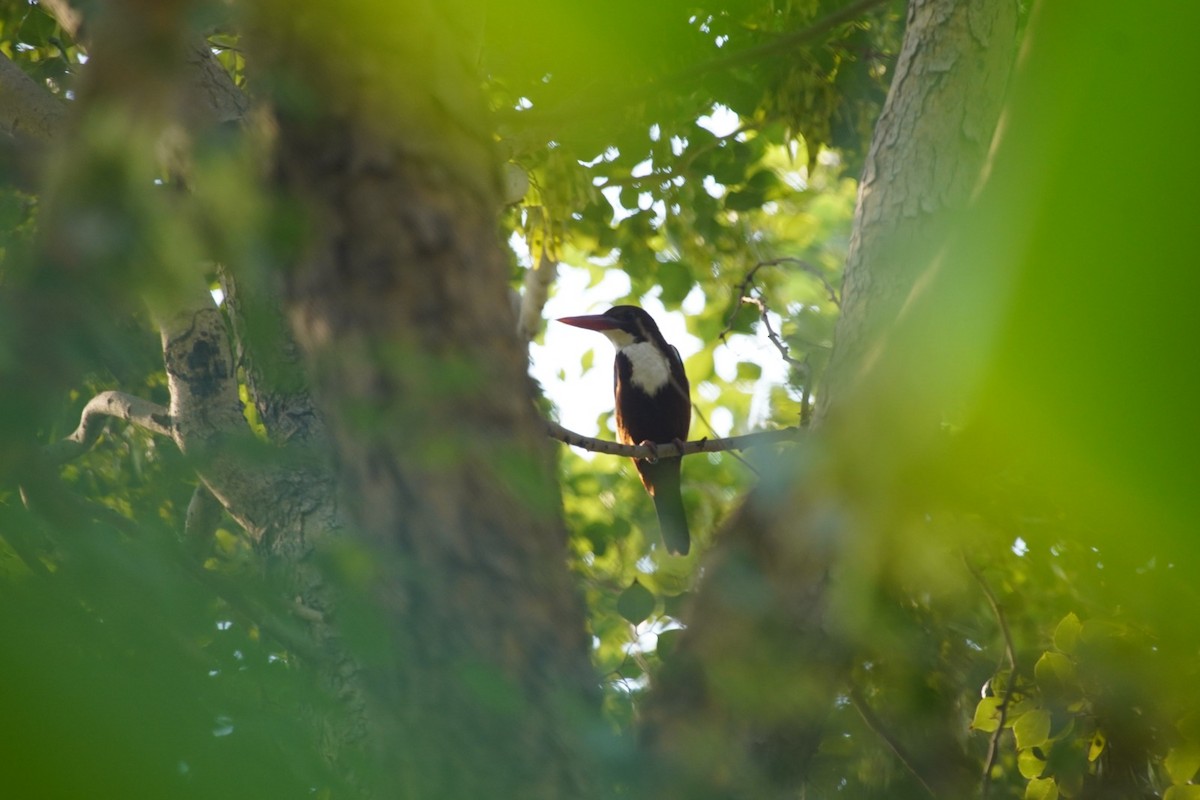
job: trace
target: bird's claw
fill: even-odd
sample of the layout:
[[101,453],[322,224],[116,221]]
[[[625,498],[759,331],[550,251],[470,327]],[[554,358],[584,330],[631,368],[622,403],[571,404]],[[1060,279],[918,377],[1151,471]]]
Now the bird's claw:
[[650,451],[650,456],[643,460],[652,464],[657,462],[658,460],[657,444],[648,440],[644,440],[639,444]]

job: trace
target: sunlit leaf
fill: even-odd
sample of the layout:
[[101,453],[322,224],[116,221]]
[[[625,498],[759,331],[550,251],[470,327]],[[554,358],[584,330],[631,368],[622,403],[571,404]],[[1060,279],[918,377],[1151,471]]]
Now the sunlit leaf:
[[1022,776],[1029,779],[1040,777],[1044,771],[1046,766],[1046,759],[1042,756],[1038,754],[1038,748],[1027,748],[1019,751],[1017,760],[1018,764],[1018,769]]
[[1013,722],[1013,730],[1018,748],[1024,749],[1042,745],[1048,740],[1051,723],[1051,713],[1044,709],[1037,709],[1022,715]]
[[1034,778],[1028,782],[1024,796],[1025,800],[1057,800],[1059,793],[1057,785],[1053,778]]
[[1164,760],[1164,766],[1174,783],[1181,784],[1190,782],[1200,768],[1200,745],[1190,742],[1170,748]]
[[1000,718],[999,707],[1001,703],[1001,698],[994,696],[988,696],[981,699],[977,705],[971,726],[973,730],[988,733],[996,731],[1000,724]]

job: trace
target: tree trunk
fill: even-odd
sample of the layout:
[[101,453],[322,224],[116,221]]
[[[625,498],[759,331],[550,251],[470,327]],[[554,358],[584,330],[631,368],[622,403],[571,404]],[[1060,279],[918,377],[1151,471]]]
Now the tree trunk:
[[341,558],[346,593],[383,609],[382,629],[369,636],[353,630],[371,690],[374,731],[388,770],[377,790],[385,797],[580,797],[589,794],[582,735],[597,708],[582,605],[569,577],[549,442],[539,421],[508,295],[509,268],[496,233],[497,196],[493,155],[479,118],[483,108],[445,9],[415,5],[404,32],[383,34],[377,20],[347,33],[356,52],[328,45],[319,11],[280,30],[289,15],[266,4],[262,40],[274,55],[269,65],[302,77],[307,91],[339,100],[324,111],[278,103],[280,142],[277,170],[281,191],[299,202],[311,237],[298,266],[285,274],[287,310],[308,362],[335,441],[343,494],[358,545]]
[[985,159],[995,131],[1016,51],[1017,3],[1012,0],[914,0],[910,4],[904,42],[886,102],[876,127],[861,179],[842,292],[842,303],[831,361],[818,401],[816,424],[820,424],[832,410],[848,407],[864,371],[871,369],[890,330],[951,233],[983,175]]

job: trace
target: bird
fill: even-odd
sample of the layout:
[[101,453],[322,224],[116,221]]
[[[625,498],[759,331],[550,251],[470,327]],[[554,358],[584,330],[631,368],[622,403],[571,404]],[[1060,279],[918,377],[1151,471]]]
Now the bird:
[[[650,314],[635,305],[616,305],[604,313],[560,318],[558,322],[603,333],[616,347],[614,363],[614,391],[617,434],[621,443],[646,445],[654,452],[657,444],[672,443],[682,445],[689,431],[691,414],[689,386],[682,360],[677,349],[666,341]],[[681,456],[633,460],[644,486],[654,502],[664,544],[672,555],[686,555],[690,548],[690,536],[681,494]]]

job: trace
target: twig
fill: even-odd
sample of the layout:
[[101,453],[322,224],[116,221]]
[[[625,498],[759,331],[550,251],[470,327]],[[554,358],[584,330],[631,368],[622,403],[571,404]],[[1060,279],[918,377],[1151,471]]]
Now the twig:
[[[693,412],[696,416],[709,431],[715,434],[716,432],[712,425],[697,404],[693,402],[692,405]],[[757,476],[761,474],[752,466],[747,459],[742,456],[736,451],[729,451],[731,455],[735,459]]]
[[135,424],[155,434],[166,436],[171,436],[171,421],[169,413],[165,407],[126,393],[114,391],[106,391],[97,395],[85,406],[77,429],[67,437],[47,447],[46,455],[50,463],[61,464],[80,456],[88,450],[99,436],[108,418],[118,418]]
[[655,452],[642,445],[630,445],[579,435],[552,421],[546,420],[547,435],[567,444],[598,453],[642,459],[669,457],[706,452],[716,452],[746,449],[752,447],[799,440],[804,433],[800,428],[794,427],[764,431],[719,439],[704,439],[685,443],[681,450],[673,443],[658,443]]
[[[815,278],[821,283],[834,305],[840,308],[840,298],[836,290],[828,280],[816,266],[802,259],[791,257],[781,257],[773,259],[762,260],[756,263],[746,274],[735,291],[734,296],[740,298],[740,303],[753,302],[762,310],[765,304],[760,300],[751,297],[754,278],[760,269],[771,266],[793,265]],[[718,337],[723,340],[732,332],[733,324],[738,308],[734,307],[728,316],[725,327]]]
[[[819,268],[805,260],[792,257],[782,257],[774,259],[761,261],[748,273],[747,277],[743,282],[743,287],[751,280],[755,272],[760,268],[770,266],[792,265],[815,278],[821,283],[832,303],[840,308],[840,297],[838,293]],[[740,293],[745,294],[744,288]]]
[[986,800],[990,794],[991,776],[999,750],[999,741],[1004,729],[1008,708],[1014,692],[1017,674],[1017,663],[1011,633],[1002,609],[994,594],[981,574],[970,562],[964,552],[962,558],[967,569],[979,585],[988,602],[1001,630],[1005,646],[1005,657],[1008,662],[1010,674],[1002,699],[997,708],[999,715],[998,724],[990,739],[982,776],[981,797]]
[[805,369],[805,362],[794,358],[790,356],[790,348],[773,328],[771,324],[767,306],[761,299],[743,296],[740,303],[754,305],[759,309],[760,318],[766,329],[768,339],[780,353],[784,361],[797,369]]
[[927,792],[932,797],[936,799],[937,795],[915,766],[912,758],[900,742],[889,731],[867,702],[858,687],[852,687],[849,694],[850,700],[868,728],[884,742],[900,762]]

